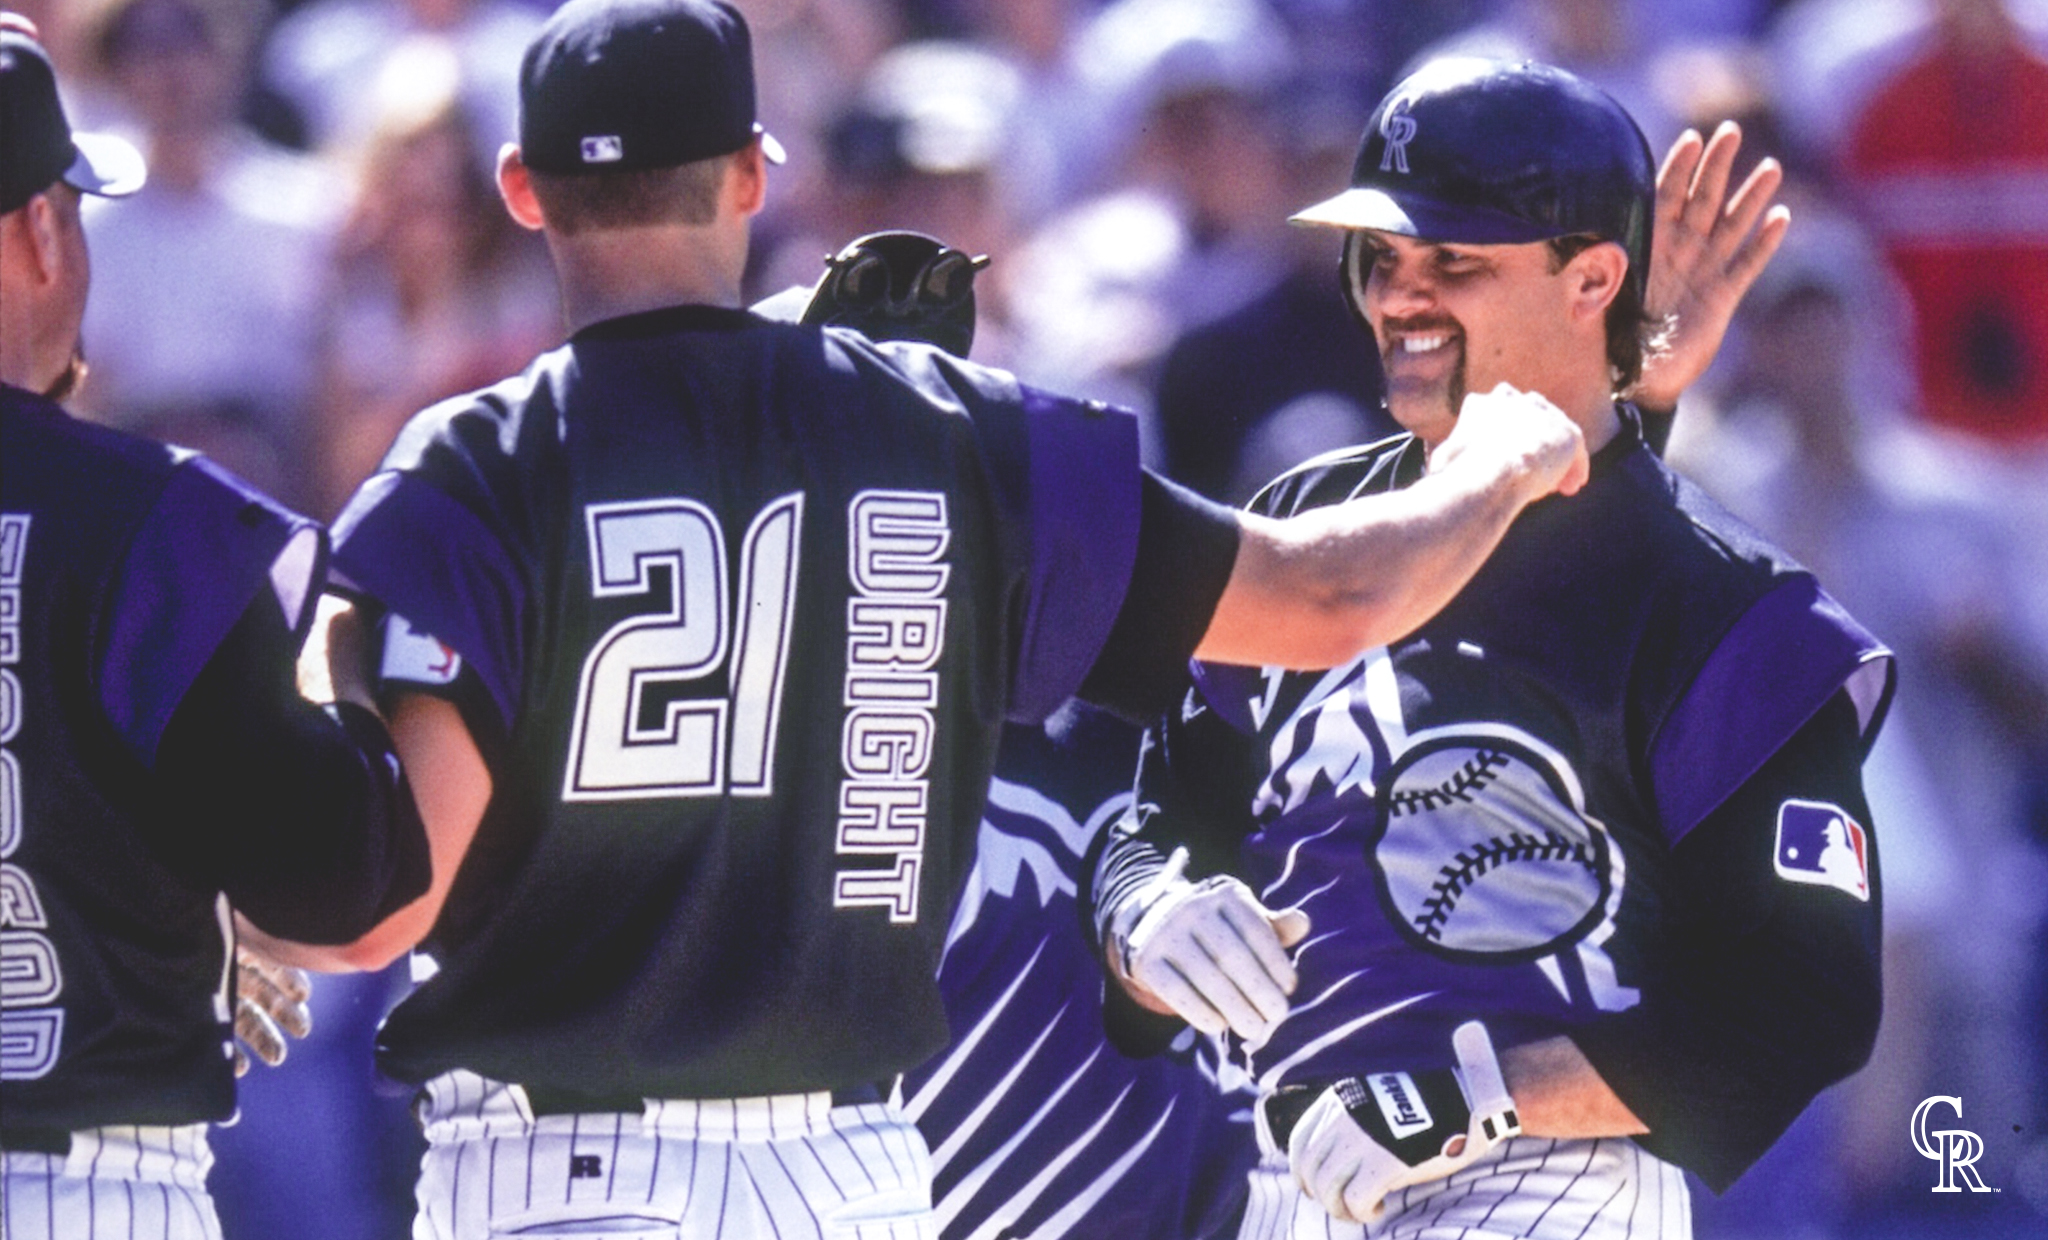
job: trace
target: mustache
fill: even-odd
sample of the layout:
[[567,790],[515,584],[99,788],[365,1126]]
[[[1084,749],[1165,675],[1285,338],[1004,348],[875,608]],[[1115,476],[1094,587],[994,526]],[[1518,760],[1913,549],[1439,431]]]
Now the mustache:
[[1457,321],[1446,315],[1436,314],[1400,318],[1390,317],[1383,319],[1380,326],[1383,339],[1383,348],[1388,347],[1393,337],[1400,334],[1427,334],[1442,332],[1455,335],[1463,331]]

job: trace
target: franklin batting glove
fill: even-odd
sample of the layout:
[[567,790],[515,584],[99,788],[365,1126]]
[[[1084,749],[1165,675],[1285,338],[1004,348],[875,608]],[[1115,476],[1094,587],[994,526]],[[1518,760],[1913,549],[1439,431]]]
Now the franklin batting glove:
[[1192,883],[1183,877],[1187,854],[1177,849],[1165,868],[1113,913],[1106,929],[1120,974],[1148,990],[1196,1029],[1214,1036],[1230,1029],[1254,1049],[1264,1044],[1285,1016],[1298,977],[1285,949],[1306,936],[1308,917],[1296,909],[1273,913],[1241,881],[1223,875]]
[[1474,1020],[1458,1027],[1452,1038],[1460,1066],[1414,1073],[1389,1072],[1346,1078],[1322,1090],[1295,1119],[1287,1094],[1268,1101],[1268,1120],[1276,1141],[1287,1149],[1290,1168],[1302,1190],[1336,1218],[1357,1223],[1378,1222],[1384,1214],[1386,1197],[1398,1189],[1441,1179],[1475,1162],[1506,1138],[1520,1134],[1519,1117],[1507,1091],[1485,1025]]

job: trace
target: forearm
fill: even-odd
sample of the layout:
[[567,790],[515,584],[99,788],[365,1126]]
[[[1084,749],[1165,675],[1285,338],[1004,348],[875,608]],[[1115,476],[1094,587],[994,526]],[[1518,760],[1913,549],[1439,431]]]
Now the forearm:
[[1208,661],[1312,669],[1342,664],[1367,649],[1399,639],[1429,619],[1463,589],[1494,549],[1527,500],[1527,485],[1511,473],[1456,468],[1427,477],[1403,491],[1361,498],[1279,521],[1246,514],[1246,533],[1224,597],[1196,654]]
[[1489,392],[1467,394],[1451,433],[1431,446],[1429,474],[1399,492],[1367,496],[1275,521],[1246,516],[1236,565],[1196,656],[1216,662],[1310,670],[1344,664],[1363,651],[1410,634],[1456,596],[1485,562],[1523,507],[1550,493],[1574,494],[1588,477],[1589,461],[1581,429],[1545,398],[1501,384]]
[[1509,1048],[1500,1054],[1502,1075],[1515,1104],[1525,1135],[1563,1139],[1638,1135],[1649,1131],[1647,1126],[1621,1101],[1571,1039],[1562,1036]]

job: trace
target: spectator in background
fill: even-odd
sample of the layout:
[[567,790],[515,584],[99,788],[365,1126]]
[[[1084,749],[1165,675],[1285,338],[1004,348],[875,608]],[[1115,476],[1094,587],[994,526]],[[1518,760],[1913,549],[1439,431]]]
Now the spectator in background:
[[923,231],[972,254],[991,256],[991,265],[975,281],[978,318],[973,357],[988,364],[1009,366],[1011,349],[1002,280],[1015,261],[1016,242],[1011,231],[1006,156],[1020,100],[1020,78],[1009,63],[976,44],[952,40],[927,40],[903,45],[876,61],[849,104],[828,122],[823,137],[826,165],[822,192],[804,219],[781,221],[786,231],[778,238],[769,230],[757,241],[754,286],[765,292],[818,279],[821,258],[858,236],[887,228]]
[[1109,172],[1110,156],[1118,137],[1095,120],[1102,102],[1074,52],[1077,32],[1096,7],[1087,0],[953,0],[962,29],[1006,62],[1017,79],[1020,96],[1017,115],[1030,118],[1030,124],[1014,127],[1006,147],[1005,205],[1010,215],[1022,225],[1035,226],[1056,211],[1099,189]]
[[2048,449],[2048,225],[2040,205],[2048,199],[2048,57],[2023,32],[2002,0],[1930,0],[1931,23],[1913,27],[1868,55],[1884,62],[1844,112],[1835,155],[1844,187],[1877,236],[1911,297],[1915,314],[1913,352],[1920,375],[1922,412],[1931,421],[2003,446]]
[[415,42],[400,50],[385,65],[374,127],[361,152],[355,198],[341,232],[325,344],[319,363],[321,394],[315,513],[326,516],[373,470],[406,417],[430,403],[484,384],[559,338],[559,308],[544,254],[535,239],[513,225],[473,159],[473,131],[461,89],[459,64],[451,49],[435,42]]
[[[1242,308],[1181,335],[1165,357],[1157,390],[1156,407],[1164,473],[1212,498],[1236,505],[1291,466],[1331,448],[1373,441],[1399,431],[1383,407],[1378,358],[1343,294],[1326,237],[1312,230],[1294,229],[1276,234],[1285,245],[1286,269],[1274,287]],[[1339,81],[1308,81],[1282,88],[1272,131],[1280,148],[1290,200],[1307,201],[1346,179],[1365,115]]]
[[1665,33],[1661,16],[1673,8],[1639,0],[1501,0],[1490,18],[1424,48],[1410,64],[1441,55],[1483,55],[1497,59],[1536,59],[1570,71],[1619,99],[1651,141],[1651,150],[1663,150],[1678,130],[1659,107],[1647,75],[1653,51]]
[[514,138],[516,127],[516,81],[520,56],[545,14],[555,6],[547,0],[314,0],[294,7],[277,23],[267,39],[260,70],[264,84],[296,111],[310,145],[319,150],[345,150],[362,141],[378,117],[376,87],[388,56],[419,35],[444,41],[460,65],[463,103],[472,115],[478,165],[487,173],[493,166],[498,145]]
[[[1111,160],[1117,179],[1105,191],[1048,220],[1021,250],[1007,284],[1019,334],[1018,367],[1049,382],[1123,404],[1149,417],[1157,367],[1171,341],[1191,327],[1220,318],[1268,291],[1286,271],[1284,219],[1290,207],[1282,144],[1267,111],[1293,60],[1289,33],[1262,0],[1114,0],[1078,33],[1074,55],[1101,106],[1093,123],[1120,143]],[[1160,457],[1158,429],[1146,425],[1147,460]]]
[[84,327],[96,372],[88,412],[123,429],[199,449],[294,506],[306,505],[315,315],[322,300],[335,184],[308,161],[269,145],[235,121],[248,57],[262,15],[252,0],[87,0],[76,13],[81,45],[118,118],[143,148],[153,173],[145,190],[117,211],[86,213],[100,295],[90,305]]

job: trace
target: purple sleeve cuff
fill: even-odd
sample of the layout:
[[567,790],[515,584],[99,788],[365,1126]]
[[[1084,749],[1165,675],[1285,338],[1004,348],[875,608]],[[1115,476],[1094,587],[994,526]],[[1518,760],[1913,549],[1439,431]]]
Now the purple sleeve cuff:
[[386,471],[364,484],[335,523],[336,573],[459,654],[479,676],[509,729],[517,708],[523,673],[523,618],[527,589],[507,548],[474,513],[432,485],[406,474]]
[[324,573],[325,542],[315,523],[285,509],[204,457],[192,457],[174,472],[131,544],[109,607],[98,686],[101,705],[120,736],[145,764],[153,764],[162,734],[189,688],[252,601],[268,584],[277,598],[287,624],[296,629]]
[[1674,846],[1741,785],[1838,691],[1845,691],[1854,703],[1865,749],[1876,737],[1895,682],[1893,654],[1853,619],[1807,575],[1791,577],[1748,609],[1720,642],[1657,732],[1649,756],[1651,787],[1667,841]]
[[1027,722],[1042,720],[1075,693],[1094,663],[1122,605],[1137,554],[1140,507],[1138,437],[1135,419],[1126,413],[1042,393],[1025,387],[1025,425],[1029,446],[1032,543],[1030,592],[1012,688],[1010,718]]
[[1192,681],[1211,709],[1235,730],[1248,736],[1257,734],[1258,729],[1252,711],[1253,704],[1263,693],[1265,686],[1264,668],[1196,661],[1190,664]]

